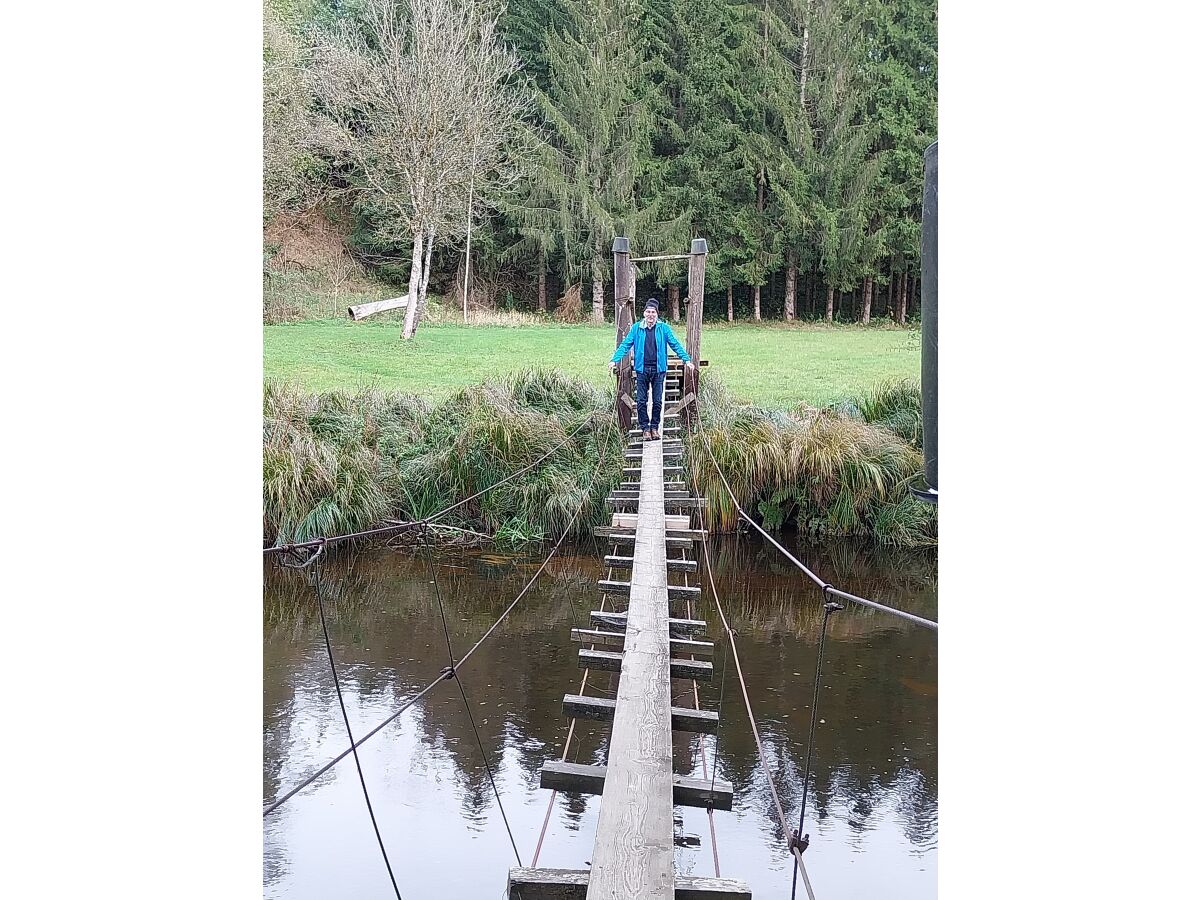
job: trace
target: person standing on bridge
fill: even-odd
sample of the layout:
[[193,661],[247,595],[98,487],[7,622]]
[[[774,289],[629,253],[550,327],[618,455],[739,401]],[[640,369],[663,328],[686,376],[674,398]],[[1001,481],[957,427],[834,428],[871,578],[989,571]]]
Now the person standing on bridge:
[[[671,348],[689,369],[695,369],[691,359],[666,322],[658,320],[659,301],[652,297],[646,303],[643,320],[631,329],[617,349],[610,362],[610,371],[615,371],[618,362],[632,348],[634,352],[634,368],[637,380],[637,398],[638,426],[643,431],[643,440],[656,440],[660,438],[659,430],[661,419],[663,390],[667,368],[667,346]],[[647,392],[651,392],[651,413],[647,416]]]

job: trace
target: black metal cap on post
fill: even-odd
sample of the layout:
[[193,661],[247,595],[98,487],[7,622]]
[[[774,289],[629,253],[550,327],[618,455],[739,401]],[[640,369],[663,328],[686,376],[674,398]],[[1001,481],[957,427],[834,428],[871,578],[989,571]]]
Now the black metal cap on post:
[[615,237],[613,242],[612,249],[612,253],[630,253],[630,245],[628,237]]
[[694,255],[697,254],[707,254],[708,250],[706,239],[700,238],[692,239],[690,253]]
[[937,363],[938,345],[937,317],[938,285],[938,142],[934,141],[924,152],[925,174],[922,213],[921,248],[921,316],[922,350],[921,377],[923,448],[925,463],[925,486],[911,488],[914,496],[927,502],[938,503],[938,367]]

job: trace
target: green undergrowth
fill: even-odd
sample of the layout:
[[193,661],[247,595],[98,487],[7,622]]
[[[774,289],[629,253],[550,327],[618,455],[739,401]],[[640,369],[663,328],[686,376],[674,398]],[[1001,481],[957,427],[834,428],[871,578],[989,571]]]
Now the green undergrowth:
[[[613,392],[555,370],[529,369],[469,386],[434,404],[418,395],[371,389],[312,394],[280,381],[267,381],[264,391],[263,443],[264,541],[277,544],[363,530],[394,520],[417,520],[491,487],[526,466],[526,471],[439,519],[439,523],[489,533],[504,547],[560,537],[567,528],[580,535],[606,518],[605,498],[621,479],[622,440],[612,416]],[[855,535],[898,547],[936,544],[935,511],[910,498],[906,487],[921,470],[918,392],[913,382],[891,382],[837,407],[808,407],[782,412],[737,404],[714,375],[702,379],[703,422],[715,455],[744,507],[774,530],[793,523],[814,540]],[[710,505],[710,528],[732,529],[737,515],[697,436],[687,436],[687,458]]]

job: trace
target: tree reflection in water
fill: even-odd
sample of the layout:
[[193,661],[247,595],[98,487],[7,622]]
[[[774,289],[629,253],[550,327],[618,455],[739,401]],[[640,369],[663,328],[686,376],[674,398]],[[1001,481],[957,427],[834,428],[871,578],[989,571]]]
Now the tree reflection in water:
[[[857,878],[845,861],[881,827],[897,850],[920,858],[937,847],[936,634],[894,617],[850,604],[830,620],[806,826],[831,878]],[[590,540],[554,559],[532,591],[462,670],[464,683],[523,856],[531,851],[549,794],[538,787],[541,764],[561,757],[569,723],[561,713],[562,695],[577,692],[581,672],[568,630],[598,607],[599,558]],[[366,745],[381,759],[366,772],[385,837],[401,857],[430,830],[450,830],[448,810],[461,818],[469,835],[445,838],[443,859],[463,854],[451,840],[489,842],[473,872],[421,876],[421,864],[411,863],[406,876],[418,894],[450,895],[449,886],[499,892],[511,856],[474,736],[456,689],[434,691]],[[714,576],[737,640],[746,683],[789,823],[798,818],[821,609],[820,591],[774,549],[752,536],[730,536],[712,541]],[[354,729],[360,736],[387,717],[399,703],[434,679],[446,664],[441,625],[424,561],[389,550],[331,557],[324,571],[330,630]],[[269,802],[346,747],[310,587],[302,575],[267,565],[264,575],[264,799]],[[785,868],[784,853],[760,848],[782,838],[730,659],[719,737],[718,777],[735,785],[735,812],[716,814],[723,874],[750,880],[756,897],[787,896],[791,881],[760,870]],[[316,861],[335,828],[357,833],[362,801],[334,786],[352,775],[339,765],[266,821],[264,878],[268,896],[318,896],[315,867],[337,885],[346,859],[333,852]],[[936,619],[936,570],[933,556],[842,546],[801,551],[806,564],[843,589]],[[438,563],[455,652],[460,655],[476,641],[537,569],[541,555],[507,558],[480,551],[455,552]],[[542,865],[582,865],[590,856],[597,798],[560,794]],[[703,810],[684,810],[685,831],[701,835],[703,847],[677,850],[680,870],[711,875],[711,850]],[[706,578],[697,617],[707,619],[717,646],[714,682],[698,686],[702,707],[717,709],[723,645]],[[603,764],[608,726],[580,720],[570,759]],[[700,776],[700,747],[711,765],[713,738],[676,734],[676,772]],[[910,875],[892,872],[887,882],[891,896],[932,896],[924,860]],[[616,676],[592,672],[587,693],[615,692]],[[691,705],[690,683],[675,682],[677,703]],[[359,872],[368,896],[376,880]],[[337,806],[318,797],[337,790]]]

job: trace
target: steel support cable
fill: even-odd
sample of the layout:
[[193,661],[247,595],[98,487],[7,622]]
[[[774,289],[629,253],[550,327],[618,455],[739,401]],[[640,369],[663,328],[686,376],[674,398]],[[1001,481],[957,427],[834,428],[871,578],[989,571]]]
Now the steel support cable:
[[[717,770],[717,739],[714,733],[713,764],[709,800],[707,807],[707,814],[712,844],[714,863],[714,877],[720,878],[719,858],[714,817],[713,800]],[[707,779],[709,775],[702,737],[699,742],[702,771],[702,776]],[[701,708],[698,693],[698,682],[693,677],[692,686],[694,707],[698,712]],[[693,616],[692,600],[688,597],[687,604],[687,616],[690,620]],[[689,586],[689,580],[685,571],[684,576],[684,586]],[[718,729],[721,709],[719,704],[718,711]],[[722,683],[722,701],[723,695],[724,683]],[[692,659],[696,658],[693,652]]]
[[287,544],[263,549],[264,555],[275,553],[288,553],[300,549],[311,549],[328,544],[349,540],[403,532],[412,528],[421,527],[432,523],[454,510],[472,501],[537,466],[555,453],[569,442],[597,415],[605,410],[602,406],[588,416],[556,446],[533,462],[514,472],[486,488],[427,517],[414,521],[347,534],[317,538],[310,541]]
[[810,569],[798,560],[745,512],[715,459],[704,431],[701,427],[698,431],[710,460],[740,516],[751,525],[795,565],[807,574],[822,590],[861,605],[898,616],[932,630],[938,630],[937,622],[867,599],[837,589],[819,577]]
[[[426,695],[442,681],[448,677],[448,673],[444,672],[410,698],[396,711],[347,749],[307,777],[281,797],[265,808],[263,814],[264,818],[279,808],[306,787],[310,785],[339,762],[384,728]],[[479,640],[458,661],[456,668],[460,669],[507,617],[533,586],[561,546],[580,511],[581,506],[550,553],[517,596]]]
[[461,678],[458,674],[437,575],[437,571],[429,545],[427,528],[423,535],[427,559],[433,582],[449,658],[451,676],[459,688],[463,703],[480,751],[485,770],[497,801],[498,807],[516,857],[518,866],[523,866],[490,765],[487,760],[484,746],[472,713],[471,707]]
[[[358,776],[377,841],[397,900],[402,900],[373,809],[361,764],[355,745],[353,733],[344,702],[332,649],[321,593],[320,565],[316,564],[313,585],[319,611],[325,645],[336,694],[353,753]],[[323,543],[313,556],[303,565],[307,566],[317,561],[324,551]]]
[[[558,791],[553,789],[547,804],[547,808],[531,862],[531,867],[536,868],[538,859],[543,845],[553,807]],[[574,735],[577,719],[572,716],[561,759],[564,763],[569,753],[572,739]],[[590,668],[584,670],[579,690],[580,696],[585,691],[590,673]],[[578,620],[573,597],[570,606],[573,621],[578,625]],[[606,595],[601,593],[600,612],[604,612],[606,604]],[[598,467],[589,485],[588,496],[600,471]],[[611,579],[613,573],[612,566],[605,569],[607,579]],[[597,543],[593,532],[593,547],[597,549]],[[591,642],[590,647],[594,651],[597,645]],[[607,439],[604,445],[604,451],[607,451]],[[616,545],[612,544],[612,548],[615,554]],[[602,461],[603,457],[603,451],[599,456]],[[617,415],[614,410],[614,421]]]
[[[794,857],[803,877],[810,900],[816,900],[801,855],[801,851],[790,839],[791,833],[774,782],[763,745],[752,710],[733,632],[724,613],[715,584],[708,544],[706,540],[701,541],[705,558],[705,567],[713,594],[713,599],[722,623],[735,663],[735,668],[752,731],[781,827],[785,834],[789,836],[789,851]],[[701,509],[701,524],[704,525],[703,507]]]

